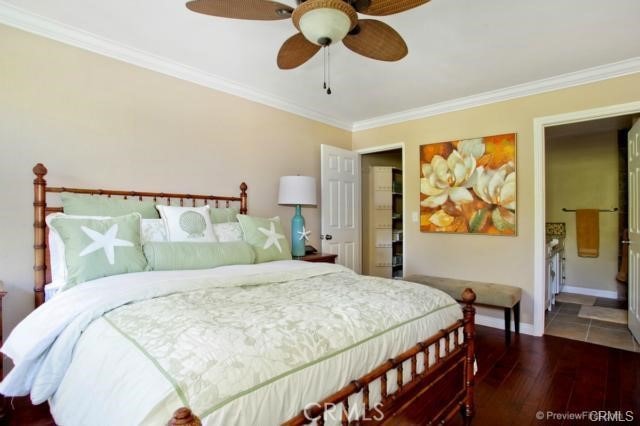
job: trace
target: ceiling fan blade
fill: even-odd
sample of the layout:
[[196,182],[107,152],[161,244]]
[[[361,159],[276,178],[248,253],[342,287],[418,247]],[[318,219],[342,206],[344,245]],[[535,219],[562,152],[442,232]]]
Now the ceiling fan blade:
[[279,51],[277,58],[277,64],[280,69],[292,69],[301,65],[307,61],[319,51],[321,47],[308,41],[300,32],[285,41]]
[[411,9],[429,2],[431,0],[364,0],[366,1],[358,0],[355,4],[356,9],[359,13],[376,16],[381,16],[395,14]]
[[395,30],[385,23],[377,20],[364,19],[359,21],[358,25],[355,30],[350,33],[343,39],[343,43],[351,50],[359,54],[373,59],[385,61],[398,61],[407,55],[408,49],[406,44],[401,36]]
[[265,0],[194,0],[186,3],[186,7],[192,11],[199,13],[220,17],[239,19],[258,20],[278,20],[290,18],[293,8],[287,5],[273,1]]

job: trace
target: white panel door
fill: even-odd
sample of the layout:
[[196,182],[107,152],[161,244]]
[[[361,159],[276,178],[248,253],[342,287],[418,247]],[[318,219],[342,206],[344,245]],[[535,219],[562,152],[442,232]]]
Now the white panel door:
[[353,152],[328,145],[321,145],[321,224],[322,252],[337,254],[336,262],[349,268],[359,273],[361,272],[361,248],[360,237],[361,217],[359,209],[361,184],[359,155]]
[[639,218],[640,212],[640,145],[640,120],[632,128],[628,135],[628,167],[629,179],[628,183],[629,195],[629,255],[628,259],[629,263],[628,288],[628,326],[637,341],[640,341],[640,222]]

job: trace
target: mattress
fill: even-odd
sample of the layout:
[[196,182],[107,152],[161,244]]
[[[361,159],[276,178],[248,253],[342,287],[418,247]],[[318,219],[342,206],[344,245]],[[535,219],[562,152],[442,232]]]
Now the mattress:
[[298,414],[304,407],[325,397],[389,359],[434,334],[462,317],[459,305],[446,294],[426,286],[381,278],[360,276],[338,265],[285,261],[254,265],[233,266],[201,271],[149,272],[102,278],[61,293],[31,315],[16,328],[2,349],[17,365],[0,387],[0,391],[9,395],[30,392],[35,403],[48,399],[56,423],[66,425],[103,424],[165,424],[177,407],[188,406],[208,425],[276,425]]

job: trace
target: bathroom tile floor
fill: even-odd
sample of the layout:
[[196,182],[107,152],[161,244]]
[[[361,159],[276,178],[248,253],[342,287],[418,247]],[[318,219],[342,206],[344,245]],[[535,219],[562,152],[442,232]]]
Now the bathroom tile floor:
[[[574,340],[578,340],[610,347],[636,352],[640,352],[640,345],[632,336],[626,324],[621,324],[579,317],[578,314],[582,305],[571,303],[556,302],[552,310],[546,312],[545,327],[545,334]],[[594,306],[601,306],[622,309],[626,309],[626,302],[609,299],[597,298]]]

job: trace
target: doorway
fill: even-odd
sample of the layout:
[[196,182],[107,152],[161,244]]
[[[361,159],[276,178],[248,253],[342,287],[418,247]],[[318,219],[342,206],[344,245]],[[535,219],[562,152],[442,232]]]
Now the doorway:
[[545,131],[545,211],[546,271],[545,294],[545,334],[634,351],[640,350],[627,327],[627,286],[628,246],[622,242],[628,239],[627,196],[627,135],[633,123],[633,114],[547,127]]
[[359,151],[360,156],[361,184],[362,274],[392,278],[402,278],[404,274],[404,246],[405,200],[403,195],[404,181],[404,144],[398,144]]
[[[370,209],[369,184],[368,174],[363,176],[361,163],[364,162],[368,171],[372,167],[388,165],[396,171],[390,171],[392,178],[387,186],[389,199],[383,202],[380,210],[387,210],[389,214],[386,230],[391,247],[390,266],[396,277],[404,277],[406,270],[406,250],[403,230],[406,229],[406,198],[401,195],[406,183],[406,177],[403,171],[406,160],[404,142],[352,151],[325,144],[321,145],[321,227],[322,253],[337,254],[336,262],[349,268],[358,273],[369,274],[372,261],[367,248],[363,249],[363,233],[369,246],[372,240],[369,236],[371,212],[377,209]],[[368,261],[368,270],[362,270],[363,256]],[[363,181],[365,181],[367,195],[363,198]],[[404,259],[394,258],[400,254]]]
[[547,270],[546,265],[545,198],[545,130],[550,127],[567,124],[640,113],[640,102],[632,102],[630,103],[543,117],[536,118],[533,123],[534,173],[534,186],[536,190],[534,196],[534,322],[534,334],[540,336],[544,333],[545,309],[546,296],[545,287]]

